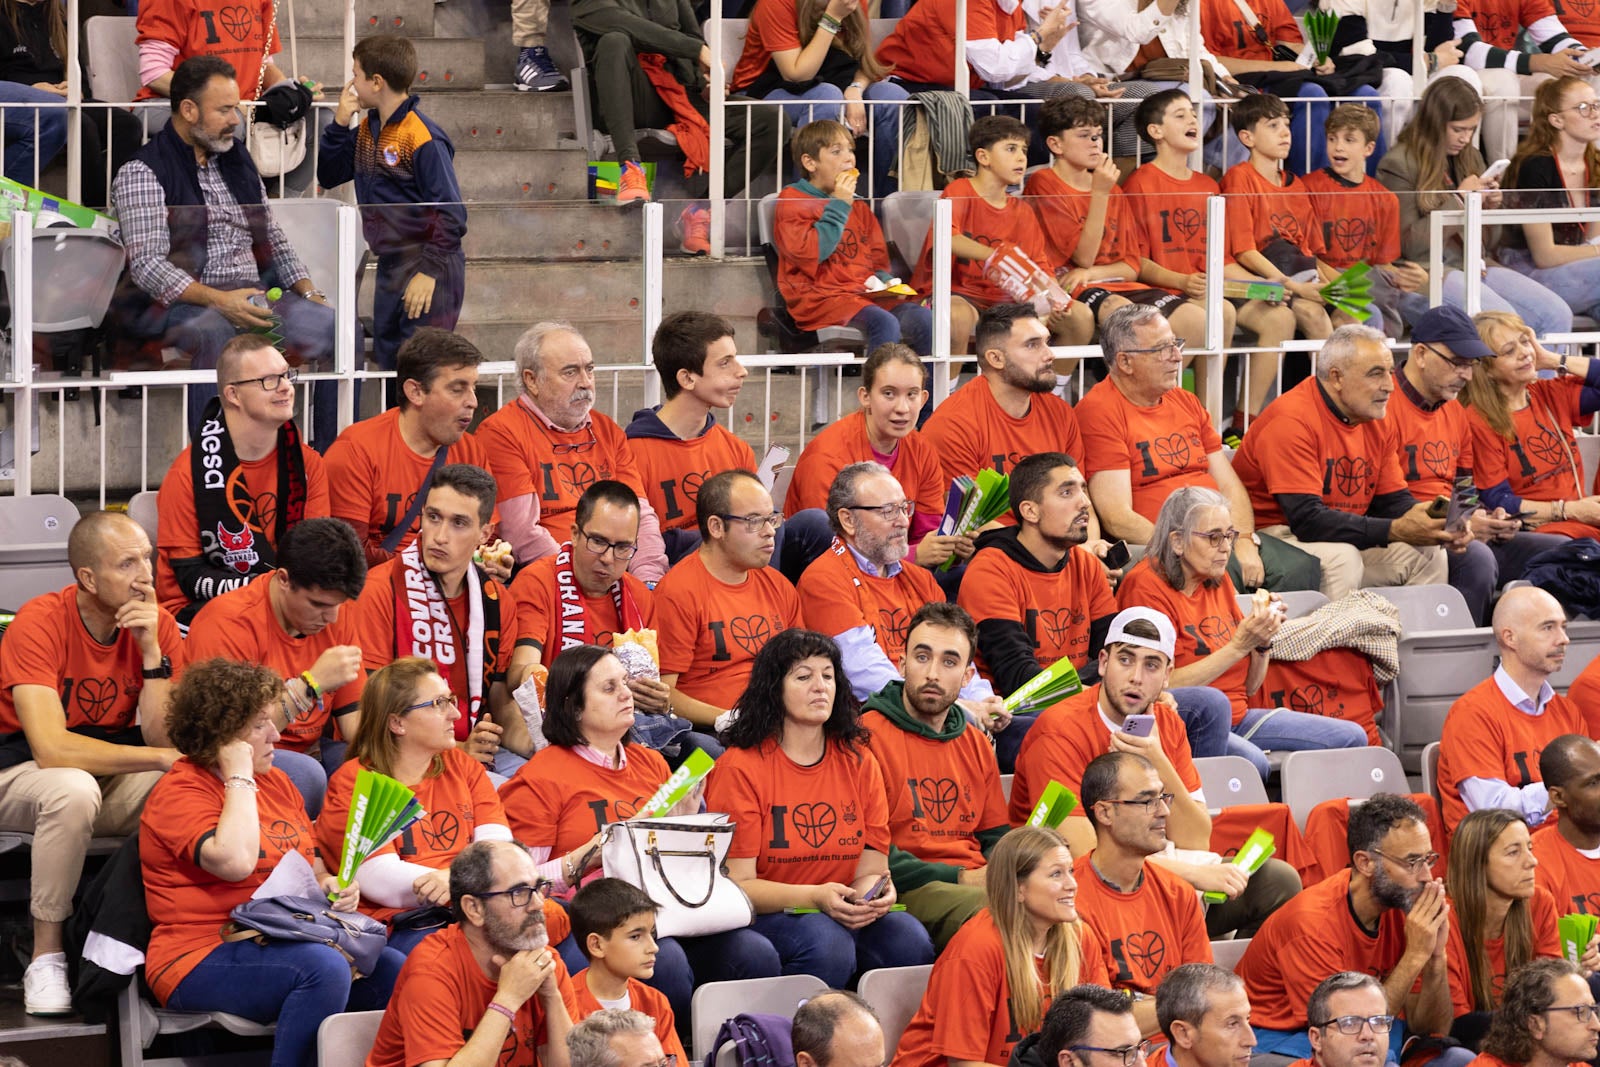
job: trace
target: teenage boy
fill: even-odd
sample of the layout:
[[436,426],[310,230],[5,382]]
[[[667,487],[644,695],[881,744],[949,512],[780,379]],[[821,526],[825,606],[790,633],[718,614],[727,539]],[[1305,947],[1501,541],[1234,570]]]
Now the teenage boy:
[[[1136,122],[1140,134],[1155,150],[1155,159],[1135,170],[1123,188],[1131,199],[1129,215],[1137,232],[1142,255],[1139,279],[1144,283],[1179,292],[1195,300],[1204,299],[1206,289],[1207,201],[1221,192],[1213,179],[1188,167],[1188,158],[1200,145],[1200,114],[1193,101],[1182,90],[1172,89],[1147,98],[1138,106]],[[1287,306],[1260,300],[1223,303],[1223,344],[1231,343],[1235,322],[1256,334],[1259,348],[1250,355],[1252,366],[1273,364],[1281,343],[1295,336],[1295,316]],[[1224,274],[1231,278],[1250,278],[1248,272],[1234,263],[1224,248]],[[1207,362],[1195,363],[1196,394],[1204,396]]]
[[[1277,96],[1264,93],[1250,95],[1234,106],[1232,116],[1236,135],[1250,157],[1227,171],[1220,186],[1227,198],[1227,249],[1239,265],[1256,276],[1285,285],[1285,300],[1303,337],[1326,340],[1333,327],[1318,287],[1338,273],[1319,261],[1325,249],[1306,188],[1283,166],[1292,148],[1289,109]],[[1276,359],[1252,359],[1248,379],[1248,412],[1259,413],[1277,375]],[[1236,429],[1243,420],[1236,411]]]
[[666,995],[645,983],[655,974],[658,946],[655,934],[656,904],[642,890],[618,878],[600,878],[582,887],[567,906],[577,946],[590,965],[571,977],[580,1020],[604,1008],[634,1009],[652,1018],[655,1032],[665,1053],[684,1065],[689,1062],[676,1028],[674,1014]]
[[[1029,300],[1045,315],[1055,344],[1086,344],[1094,331],[1093,313],[1084,304],[1068,301],[1050,275],[1053,264],[1039,220],[1027,202],[1009,195],[1007,189],[1024,183],[1031,132],[1020,120],[1004,115],[987,115],[973,122],[967,138],[977,165],[972,178],[959,178],[946,187],[941,197],[952,200],[951,351],[965,352],[981,311],[993,305]],[[920,294],[931,291],[933,234],[930,228],[910,286]]]
[[[418,110],[419,98],[409,91],[418,64],[414,47],[407,38],[383,34],[362,39],[353,50],[353,76],[341,95],[333,122],[323,130],[317,168],[318,183],[329,188],[354,180],[367,244],[378,254],[374,309],[374,355],[381,368],[393,369],[399,347],[419,325],[455,329],[464,294],[466,211],[453,167],[453,146],[447,134]],[[353,131],[349,121],[363,109],[367,112]]]
[[923,305],[884,293],[869,295],[866,284],[872,277],[882,281],[890,278],[887,246],[869,201],[855,196],[858,179],[854,138],[848,128],[833,120],[818,120],[800,128],[792,146],[793,156],[805,178],[780,191],[772,240],[778,257],[777,286],[792,317],[801,329],[812,331],[828,326],[849,325],[864,331],[868,353],[885,343],[905,341],[922,357],[931,352],[931,311]]
[[1168,317],[1177,336],[1196,344],[1204,339],[1205,307],[1198,299],[1188,299],[1181,293],[1155,288],[1139,281],[1142,250],[1132,216],[1134,206],[1118,186],[1121,171],[1104,148],[1106,106],[1092,100],[1058,96],[1041,107],[1038,129],[1050,152],[1052,163],[1029,176],[1023,191],[1038,216],[1054,261],[1063,266],[1057,276],[1064,290],[1088,307],[1099,324],[1112,312],[1132,302],[1155,307]]

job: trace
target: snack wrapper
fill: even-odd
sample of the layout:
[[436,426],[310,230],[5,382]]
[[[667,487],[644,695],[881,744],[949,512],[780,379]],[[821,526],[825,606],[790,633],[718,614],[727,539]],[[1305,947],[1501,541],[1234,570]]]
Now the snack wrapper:
[[628,671],[628,678],[646,678],[659,681],[659,653],[656,630],[646,628],[637,630],[629,630],[614,634],[612,640],[612,650]]
[[548,676],[548,668],[541,663],[534,666],[526,679],[512,694],[525,722],[535,753],[549,744],[543,733],[543,707]]
[[1041,316],[1047,316],[1068,306],[1072,299],[1054,279],[1052,275],[1014,244],[1004,243],[984,262],[983,271],[987,279],[1017,302],[1032,304]]

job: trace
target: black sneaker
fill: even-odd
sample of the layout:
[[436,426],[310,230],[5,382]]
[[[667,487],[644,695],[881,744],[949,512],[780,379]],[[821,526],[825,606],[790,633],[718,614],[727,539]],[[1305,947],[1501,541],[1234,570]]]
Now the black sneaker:
[[567,79],[560,73],[545,46],[531,46],[520,49],[515,75],[515,86],[520,91],[555,91],[566,90],[569,86]]

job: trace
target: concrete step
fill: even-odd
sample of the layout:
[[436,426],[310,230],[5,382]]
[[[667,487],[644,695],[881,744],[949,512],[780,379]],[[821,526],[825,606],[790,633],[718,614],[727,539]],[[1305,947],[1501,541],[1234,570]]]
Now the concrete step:
[[447,132],[458,152],[477,149],[518,150],[557,148],[563,138],[572,139],[573,115],[570,93],[523,93],[510,89],[424,92],[420,110]]
[[629,260],[636,263],[642,252],[642,213],[601,202],[581,202],[547,206],[473,205],[469,210],[469,230],[463,246],[470,263],[518,260],[550,261],[555,260]]
[[[463,198],[468,202],[511,203],[534,200],[581,201],[587,198],[587,152],[574,148],[521,149],[458,151],[455,157],[455,170]],[[469,208],[469,228],[473,213]]]
[[[423,37],[414,40],[418,55],[418,71],[413,87],[417,91],[436,89],[482,89],[485,83],[484,44],[479,39]],[[300,72],[330,87],[343,85],[343,73],[347,57],[342,36],[310,37],[302,35],[298,44]]]
[[[356,33],[358,37],[381,33],[412,37],[431,37],[434,32],[435,3],[431,0],[360,0],[356,6]],[[311,37],[341,37],[344,30],[344,5],[331,3],[297,4],[296,28],[301,40]],[[280,13],[282,32],[288,33],[287,11]]]

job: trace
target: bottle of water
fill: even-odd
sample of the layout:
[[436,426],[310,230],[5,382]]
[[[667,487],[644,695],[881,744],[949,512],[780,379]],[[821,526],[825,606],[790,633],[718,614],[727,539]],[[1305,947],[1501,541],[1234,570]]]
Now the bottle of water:
[[248,301],[255,306],[269,311],[271,320],[269,325],[255,328],[253,331],[266,337],[278,351],[283,352],[284,340],[281,330],[282,319],[274,310],[276,303],[283,298],[283,290],[275,286],[266,291],[264,295],[252,295]]

